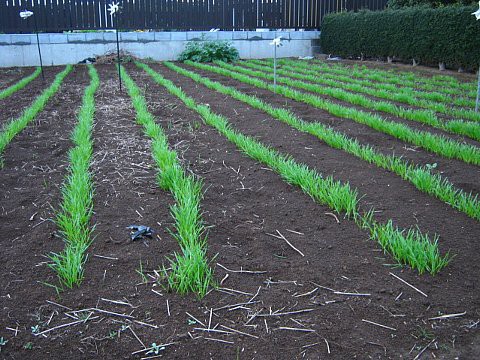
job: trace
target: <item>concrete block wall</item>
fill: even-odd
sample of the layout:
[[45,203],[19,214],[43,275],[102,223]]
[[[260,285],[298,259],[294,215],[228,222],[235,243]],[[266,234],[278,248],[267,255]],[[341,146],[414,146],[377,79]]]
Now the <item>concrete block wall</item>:
[[[205,39],[210,40],[224,40],[229,41],[238,49],[241,59],[272,57],[273,49],[269,44],[274,37],[282,35],[285,45],[277,49],[277,57],[287,57],[310,56],[314,53],[321,32],[315,31],[229,31],[207,32],[189,31],[191,32],[123,32],[119,34],[121,49],[141,58],[151,58],[158,61],[167,60],[175,60],[185,47],[188,41]],[[103,55],[116,50],[116,34],[112,32],[96,32],[92,33],[45,33],[39,35],[43,61],[45,65],[55,65],[74,64],[87,58]],[[32,34],[0,34],[0,67],[21,66],[34,66],[39,64],[36,35]]]

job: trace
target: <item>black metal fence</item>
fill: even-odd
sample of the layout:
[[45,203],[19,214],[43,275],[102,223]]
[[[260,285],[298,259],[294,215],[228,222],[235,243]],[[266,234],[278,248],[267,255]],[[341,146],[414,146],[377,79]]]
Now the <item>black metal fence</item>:
[[[108,6],[113,0],[0,0],[0,32],[9,33],[21,33],[30,32],[35,29],[35,21],[39,31],[50,32],[58,32],[70,30],[92,30],[111,29],[118,25],[123,30],[209,30],[213,28],[224,30],[250,30],[258,28],[293,29],[318,29],[324,16],[329,13],[362,9],[380,10],[385,8],[387,0],[124,0],[120,1],[121,13],[112,18],[109,14]],[[31,10],[35,15],[23,21],[18,14],[21,10]]]

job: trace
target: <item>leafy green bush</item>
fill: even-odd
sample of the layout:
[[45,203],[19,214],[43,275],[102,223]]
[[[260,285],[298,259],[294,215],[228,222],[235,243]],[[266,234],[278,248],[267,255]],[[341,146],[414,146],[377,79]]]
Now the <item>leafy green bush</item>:
[[436,8],[437,7],[442,7],[452,5],[472,5],[478,2],[475,0],[388,0],[387,4],[390,9],[398,9],[406,7],[419,6],[427,6]]
[[217,61],[232,62],[238,60],[239,56],[238,50],[230,43],[226,41],[191,41],[187,43],[184,51],[180,55],[178,60],[183,61],[190,60],[196,62],[210,62]]
[[416,59],[429,64],[443,62],[451,66],[459,66],[467,68],[476,68],[480,60],[480,22],[476,22],[475,17],[470,14],[478,8],[469,6],[452,6],[434,9],[426,7],[417,7],[373,12],[367,11],[330,14],[326,16],[322,24],[321,43],[324,52],[345,57],[395,57],[406,60]]

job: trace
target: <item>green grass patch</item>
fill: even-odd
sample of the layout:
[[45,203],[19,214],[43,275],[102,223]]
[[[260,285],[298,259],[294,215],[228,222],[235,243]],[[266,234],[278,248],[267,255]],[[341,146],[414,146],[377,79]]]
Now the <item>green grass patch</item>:
[[[352,98],[360,105],[374,110],[383,111],[406,119],[423,123],[439,128],[445,131],[467,136],[476,140],[480,140],[480,124],[456,120],[441,120],[436,116],[435,112],[469,120],[480,121],[480,115],[473,110],[451,107],[455,103],[473,108],[476,102],[444,95],[440,98],[443,103],[438,103],[438,96],[433,96],[429,93],[415,91],[411,89],[399,88],[395,86],[355,80],[354,78],[348,76],[330,75],[313,70],[305,64],[297,63],[293,66],[286,60],[281,62],[282,68],[277,70],[278,74],[297,79],[304,80],[317,84],[327,85],[335,89],[340,88],[349,91],[367,94],[371,96],[427,109],[428,110],[419,110],[403,108],[391,103],[376,101],[366,98],[360,99]],[[262,71],[273,72],[272,68],[266,65],[274,65],[270,62],[253,60],[239,63]],[[317,86],[317,90],[308,90],[316,92],[328,90]],[[435,97],[437,100],[426,100],[419,97]],[[344,93],[342,100],[349,98]],[[450,124],[451,122],[456,124],[453,128]]]
[[402,264],[406,264],[422,273],[426,271],[434,274],[447,265],[450,259],[450,255],[441,256],[439,252],[436,235],[433,240],[427,235],[421,233],[418,229],[402,230],[393,226],[392,220],[382,225],[374,219],[373,210],[361,214],[358,205],[358,194],[356,189],[352,189],[349,184],[343,184],[330,176],[325,178],[304,164],[298,163],[290,156],[282,154],[252,138],[236,131],[225,118],[212,112],[208,106],[195,103],[194,99],[188,96],[179,88],[146,65],[137,63],[137,65],[143,69],[159,84],[163,86],[172,94],[182,100],[187,107],[199,113],[206,123],[214,128],[251,158],[268,166],[282,177],[287,183],[297,186],[317,202],[326,205],[336,212],[355,221],[358,226],[369,231],[371,238],[377,240],[385,251],[390,253],[395,260]]
[[[366,125],[377,131],[382,132],[403,141],[410,143],[447,158],[458,159],[470,164],[480,165],[480,148],[462,143],[424,131],[418,131],[400,123],[389,121],[377,115],[369,113],[356,109],[336,104],[318,97],[312,94],[304,93],[298,91],[287,86],[277,85],[276,92],[284,96],[313,106],[326,111],[337,117],[349,119],[361,124]],[[257,87],[274,92],[274,85],[247,75],[251,71],[247,69],[243,69],[242,73],[236,71],[240,68],[224,63],[218,63],[220,67],[216,66],[186,62],[187,64],[201,69],[220,74]]]
[[0,100],[10,96],[16,92],[22,89],[26,86],[32,81],[38,77],[41,72],[41,68],[37,67],[33,73],[23,78],[16,83],[9,87],[1,91],[0,92]]
[[[347,85],[343,86],[338,82],[333,80],[323,79],[317,76],[298,74],[291,70],[290,71],[279,69],[276,72],[287,77],[277,77],[277,82],[318,94],[327,96],[372,110],[383,112],[405,119],[421,123],[452,133],[469,137],[475,140],[480,140],[480,124],[456,120],[453,127],[449,121],[441,121],[432,110],[418,110],[410,109],[398,106],[391,102],[373,100],[360,94],[354,93],[348,91],[365,92],[371,93],[370,95],[388,99],[390,95],[376,90],[368,91],[366,87],[358,85]],[[242,62],[238,64],[258,70],[250,74],[273,81],[273,68],[267,66],[246,62]],[[309,81],[309,83],[293,79],[299,79]],[[331,87],[317,85],[317,82]],[[413,104],[416,99],[412,99]],[[345,88],[350,91],[343,90]]]
[[289,110],[272,106],[256,97],[241,92],[232,87],[226,86],[166,61],[164,65],[176,72],[206,86],[211,89],[230,96],[268,114],[274,118],[286,123],[298,130],[315,136],[333,148],[340,149],[377,166],[393,172],[411,183],[418,189],[441,200],[460,211],[475,219],[480,221],[480,204],[477,195],[468,194],[454,186],[446,179],[437,174],[432,174],[429,168],[416,166],[394,155],[385,155],[378,152],[372,147],[367,145],[361,145],[356,139],[352,139],[341,133],[336,131],[331,128],[320,123],[306,122],[296,116]]
[[179,244],[181,249],[181,253],[175,253],[173,259],[169,259],[171,270],[165,271],[169,286],[180,293],[195,292],[200,298],[206,294],[210,285],[214,284],[213,273],[207,258],[207,238],[201,214],[202,182],[199,178],[188,174],[184,171],[178,159],[176,152],[169,149],[168,139],[163,130],[155,121],[154,116],[149,112],[145,98],[136,84],[122,67],[122,76],[136,112],[137,123],[143,126],[145,134],[152,140],[151,150],[158,169],[158,184],[162,189],[170,191],[175,200],[175,204],[170,208],[172,217],[175,221],[175,230],[172,234]]
[[92,232],[94,227],[90,226],[90,221],[93,211],[94,186],[90,168],[93,151],[92,131],[95,111],[95,94],[100,82],[97,72],[92,65],[87,65],[89,75],[91,80],[89,85],[85,90],[80,110],[78,114],[78,122],[72,133],[71,137],[75,146],[69,151],[69,163],[68,174],[62,189],[63,200],[55,221],[65,242],[65,249],[60,253],[52,253],[49,258],[54,262],[49,265],[57,274],[62,287],[70,288],[81,283],[84,272],[84,265],[87,259],[86,252],[92,241]]
[[[434,91],[420,91],[413,88],[383,82],[371,81],[367,79],[359,79],[349,75],[352,73],[346,69],[342,72],[330,72],[330,67],[326,66],[317,67],[312,65],[312,63],[299,60],[279,59],[278,63],[285,69],[291,69],[305,74],[314,75],[328,79],[359,85],[366,87],[390,92],[396,97],[396,101],[403,102],[413,105],[422,106],[417,103],[411,104],[409,98],[413,97],[419,99],[427,100],[432,103],[439,102],[449,105],[454,105],[462,107],[475,107],[475,100],[462,97],[455,97]],[[249,60],[258,64],[272,64],[272,60]]]
[[57,74],[52,84],[38,96],[30,106],[24,110],[21,116],[8,122],[0,131],[0,168],[2,168],[4,163],[3,160],[3,153],[5,149],[15,136],[19,133],[33,120],[34,120],[38,113],[44,109],[49,100],[59,89],[65,77],[72,71],[73,67],[72,65],[67,65],[63,71]]

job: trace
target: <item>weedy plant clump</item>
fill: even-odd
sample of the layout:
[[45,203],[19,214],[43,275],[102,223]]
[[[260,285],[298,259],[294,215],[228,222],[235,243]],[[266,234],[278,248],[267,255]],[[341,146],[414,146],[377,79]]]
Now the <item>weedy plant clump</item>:
[[188,60],[196,62],[211,62],[216,61],[233,62],[239,59],[239,55],[238,51],[230,42],[224,41],[204,41],[202,37],[202,41],[192,41],[188,42],[184,51],[180,55],[178,61],[184,61]]

